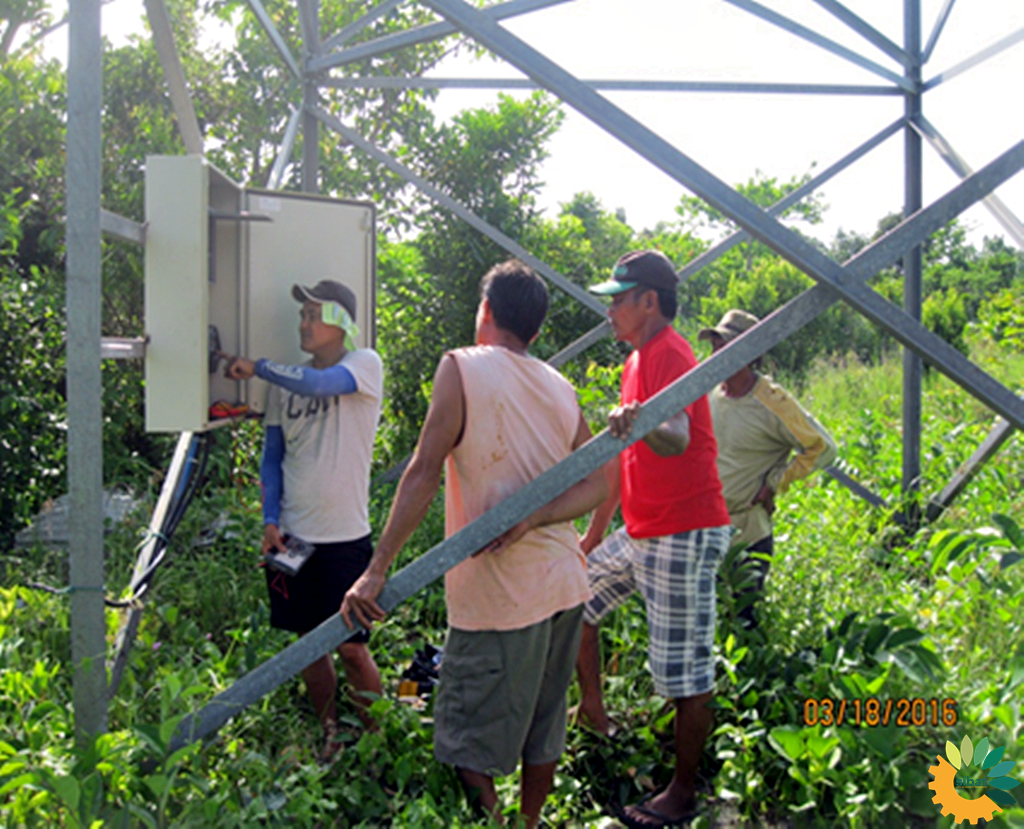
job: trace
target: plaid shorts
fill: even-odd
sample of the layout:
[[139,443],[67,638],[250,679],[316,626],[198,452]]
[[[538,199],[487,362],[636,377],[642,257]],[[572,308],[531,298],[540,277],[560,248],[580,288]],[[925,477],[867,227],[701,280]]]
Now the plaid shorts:
[[670,536],[641,539],[632,539],[623,528],[605,539],[587,558],[588,579],[594,596],[585,606],[584,621],[593,626],[639,589],[645,601],[649,631],[649,666],[657,693],[670,698],[684,698],[714,691],[714,663],[712,651],[716,620],[716,578],[719,565],[728,548],[731,527],[723,526],[691,531]]

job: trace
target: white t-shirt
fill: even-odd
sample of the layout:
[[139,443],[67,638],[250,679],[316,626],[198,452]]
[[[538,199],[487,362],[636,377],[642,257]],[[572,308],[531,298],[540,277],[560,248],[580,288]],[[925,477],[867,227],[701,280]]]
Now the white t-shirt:
[[370,473],[375,434],[381,411],[383,372],[381,359],[373,349],[359,349],[346,353],[340,362],[355,378],[357,389],[354,393],[327,397],[312,397],[290,392],[276,385],[269,385],[265,419],[265,426],[281,426],[286,451],[282,463],[281,530],[313,543],[326,543],[356,540],[369,534],[368,504]]

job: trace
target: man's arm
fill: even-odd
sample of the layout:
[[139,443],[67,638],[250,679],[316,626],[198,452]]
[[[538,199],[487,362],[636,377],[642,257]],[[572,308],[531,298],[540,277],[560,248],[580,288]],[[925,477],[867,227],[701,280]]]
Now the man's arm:
[[226,378],[238,380],[247,380],[255,376],[303,396],[326,397],[341,394],[352,394],[358,390],[358,384],[352,372],[345,366],[340,363],[319,370],[308,366],[286,365],[265,359],[253,361],[242,357],[231,357],[225,372]]
[[[531,530],[553,524],[566,522],[585,514],[595,508],[605,500],[608,494],[608,487],[603,468],[596,470],[510,529],[486,548],[488,552],[497,553],[510,546]],[[579,418],[578,426],[572,447],[573,452],[591,439],[592,435],[590,428],[581,414]]]
[[[604,501],[594,512],[587,530],[581,541],[581,548],[586,555],[600,544],[620,504],[620,462],[618,456],[604,466],[608,495]],[[659,456],[681,455],[690,444],[689,419],[685,409],[663,423],[644,438],[645,443]],[[609,431],[617,438],[626,439],[632,431],[633,424],[640,410],[640,402],[635,402],[614,408],[609,417]]]
[[265,554],[273,550],[284,550],[284,544],[280,535],[280,505],[283,492],[283,478],[282,463],[285,452],[285,446],[282,428],[278,425],[271,425],[266,428],[264,447],[261,461],[260,476],[263,499],[263,512],[264,534],[261,551]]
[[446,354],[439,365],[435,375],[430,406],[412,459],[401,479],[385,527],[367,569],[346,594],[340,609],[347,626],[352,626],[352,614],[364,627],[384,618],[385,614],[376,601],[385,583],[388,569],[399,551],[422,520],[439,488],[445,459],[458,443],[463,428],[464,404],[461,376],[454,358]]
[[772,392],[758,398],[774,414],[778,440],[789,444],[795,452],[791,459],[785,460],[770,469],[766,475],[764,484],[774,492],[784,492],[794,481],[807,477],[810,473],[831,463],[836,457],[836,446],[832,437],[816,419],[805,410],[788,392],[776,387]]
[[594,510],[587,530],[580,542],[582,551],[587,555],[601,543],[620,503],[620,466],[619,455],[601,467],[601,472],[604,476],[607,494],[603,502]]
[[[660,456],[665,457],[684,454],[689,444],[690,438],[689,417],[684,409],[647,434],[643,439],[650,449]],[[609,429],[613,436],[624,440],[630,435],[634,422],[640,411],[640,402],[634,402],[614,408],[609,416]]]

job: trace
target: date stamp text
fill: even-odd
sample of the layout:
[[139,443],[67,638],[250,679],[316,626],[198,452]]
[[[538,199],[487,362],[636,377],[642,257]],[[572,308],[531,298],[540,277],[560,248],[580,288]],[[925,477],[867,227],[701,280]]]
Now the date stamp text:
[[836,699],[825,698],[805,698],[803,702],[803,725],[808,726],[821,725],[826,727],[846,725],[876,727],[887,727],[891,723],[898,727],[934,725],[954,726],[958,720],[958,708],[956,700],[951,698],[911,698],[881,699],[874,697],[863,699]]

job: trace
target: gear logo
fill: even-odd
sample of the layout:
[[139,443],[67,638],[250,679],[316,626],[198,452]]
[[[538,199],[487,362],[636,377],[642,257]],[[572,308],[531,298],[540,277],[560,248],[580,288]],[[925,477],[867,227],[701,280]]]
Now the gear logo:
[[[937,755],[937,765],[928,767],[935,779],[928,786],[936,793],[933,802],[942,806],[942,815],[952,815],[955,823],[968,822],[975,825],[980,818],[991,820],[994,813],[1003,811],[1001,806],[1016,805],[1016,799],[1008,791],[1019,785],[1019,781],[1007,776],[1016,764],[1011,760],[1002,760],[1005,749],[1001,747],[990,750],[988,738],[983,738],[975,747],[969,736],[965,735],[959,749],[949,740],[946,744],[946,759]],[[963,798],[958,789],[963,791],[985,789],[981,796],[974,799]],[[975,774],[970,772],[972,765],[980,770]]]

